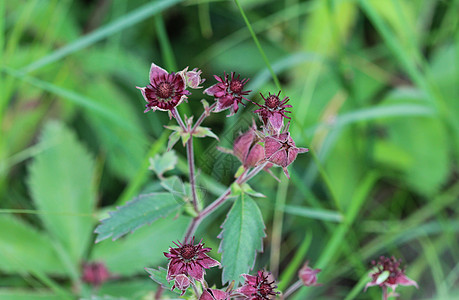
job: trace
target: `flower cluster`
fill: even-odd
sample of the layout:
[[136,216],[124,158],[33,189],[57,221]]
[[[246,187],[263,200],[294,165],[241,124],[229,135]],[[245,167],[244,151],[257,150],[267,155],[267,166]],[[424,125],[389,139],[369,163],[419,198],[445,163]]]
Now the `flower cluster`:
[[275,296],[280,293],[275,291],[277,287],[271,273],[261,270],[254,276],[247,274],[243,274],[245,281],[244,285],[240,288],[235,291],[243,295],[249,300],[268,300],[275,299]]
[[[309,152],[308,148],[297,148],[290,134],[288,124],[284,125],[284,119],[292,119],[285,114],[292,112],[285,109],[292,108],[292,105],[287,104],[289,97],[285,97],[281,100],[280,91],[276,94],[268,93],[267,97],[261,94],[264,104],[253,103],[259,107],[254,113],[257,114],[262,123],[262,130],[258,130],[255,124],[246,133],[242,134],[235,140],[232,153],[238,158],[246,169],[265,164],[265,171],[273,165],[281,167],[289,179],[287,168],[296,158],[299,153]],[[177,73],[170,73],[153,63],[150,70],[150,84],[145,87],[138,87],[147,103],[145,112],[158,110],[170,111],[173,116],[175,108],[191,94],[186,88],[197,89],[205,81],[201,79],[201,71],[196,68],[188,72],[188,67]],[[248,79],[232,73],[221,76],[213,75],[217,83],[205,89],[203,93],[214,97],[213,113],[229,109],[231,116],[237,112],[240,104],[244,105],[243,100],[250,101],[247,97],[251,91],[245,89]]]
[[[242,185],[256,174],[263,169],[269,172],[271,167],[280,166],[289,178],[287,167],[292,164],[300,153],[309,152],[307,148],[297,147],[290,133],[290,98],[286,96],[281,99],[281,90],[276,93],[261,94],[264,104],[256,103],[248,98],[251,91],[246,89],[246,85],[249,80],[233,72],[214,77],[217,82],[202,92],[213,97],[215,101],[211,106],[203,99],[204,113],[194,122],[191,116],[183,122],[176,108],[181,103],[192,93],[188,90],[201,88],[204,81],[201,77],[202,72],[196,68],[189,71],[188,67],[177,73],[169,72],[152,63],[150,71],[150,83],[145,87],[138,87],[147,103],[145,112],[158,110],[167,111],[177,120],[179,126],[166,127],[174,130],[169,139],[170,148],[181,138],[184,145],[186,144],[190,178],[191,196],[194,207],[193,214],[194,218],[188,229],[183,243],[179,241],[164,254],[169,260],[165,277],[173,290],[178,289],[183,296],[191,286],[197,299],[204,300],[274,300],[280,292],[276,291],[275,280],[271,273],[261,270],[254,275],[242,274],[245,283],[240,286],[234,286],[234,281],[224,290],[209,287],[204,278],[207,269],[221,265],[218,261],[208,256],[212,248],[204,247],[202,240],[196,244],[193,235],[202,219],[218,208],[229,196],[232,190],[230,188],[210,205],[203,209],[198,207],[195,179],[192,138],[210,136],[218,139],[214,133],[208,128],[200,126],[204,119],[212,113],[229,110],[229,117],[238,112],[240,104],[246,106],[245,100],[252,103],[258,107],[254,111],[261,123],[259,127],[254,120],[251,127],[235,139],[232,150],[224,150],[236,156],[242,164],[235,183]],[[417,287],[417,283],[406,276],[404,269],[400,268],[401,261],[394,258],[381,257],[378,262],[372,261],[374,268],[370,274],[371,280],[365,287],[376,286],[382,287],[384,300],[395,294],[395,288],[399,285],[413,285]],[[307,261],[298,272],[298,281],[285,290],[280,298],[285,299],[301,287],[319,286],[317,275],[322,270],[309,268]],[[108,271],[101,265],[86,266],[83,280],[97,286],[110,277]],[[152,271],[152,279],[164,284],[164,278],[158,278]],[[393,290],[392,294],[387,293],[388,287]]]
[[405,286],[414,286],[418,288],[418,286],[416,282],[405,275],[405,269],[400,267],[401,263],[401,259],[397,260],[393,257],[388,258],[381,256],[378,261],[372,261],[373,269],[369,275],[372,280],[365,287],[365,291],[368,287],[375,286],[379,286],[385,288],[391,288],[395,293],[395,290],[398,285]]
[[184,243],[178,242],[178,244],[174,242],[177,248],[170,247],[169,252],[165,252],[164,255],[169,259],[167,280],[173,280],[177,275],[181,274],[189,276],[195,280],[202,281],[204,276],[205,270],[206,269],[219,265],[219,262],[209,257],[206,253],[212,250],[209,248],[204,248],[204,245],[201,240],[198,244],[194,245],[194,237],[191,243]]

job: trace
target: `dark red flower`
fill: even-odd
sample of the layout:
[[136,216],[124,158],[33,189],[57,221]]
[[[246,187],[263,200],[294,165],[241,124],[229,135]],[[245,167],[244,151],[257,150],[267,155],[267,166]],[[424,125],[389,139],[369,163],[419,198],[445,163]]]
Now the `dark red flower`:
[[418,289],[418,286],[416,282],[405,275],[405,270],[400,267],[401,263],[401,259],[397,260],[396,261],[395,257],[387,258],[382,255],[378,261],[373,261],[371,262],[374,267],[372,271],[369,275],[371,277],[372,281],[365,286],[365,291],[368,287],[375,286],[386,287],[390,287],[394,292],[397,285],[408,286],[414,286]]
[[256,276],[245,274],[241,275],[244,277],[245,281],[244,285],[240,288],[235,291],[246,296],[250,300],[270,300],[275,299],[275,295],[279,293],[274,291],[277,287],[274,283],[275,283],[270,272],[258,271]]
[[318,269],[313,269],[308,266],[308,262],[306,262],[303,267],[299,270],[298,275],[304,286],[314,286],[321,285],[317,283],[317,274],[322,270]]
[[204,290],[199,299],[200,300],[229,300],[230,298],[230,293],[228,292],[223,291],[214,289],[206,289],[208,290]]
[[310,150],[307,148],[297,148],[293,140],[288,132],[277,135],[269,136],[265,138],[265,159],[270,162],[283,168],[285,174],[289,179],[289,174],[286,167],[292,163],[296,158],[298,153],[308,152]]
[[239,107],[239,103],[242,103],[242,99],[249,100],[244,96],[249,95],[250,91],[243,91],[245,85],[249,79],[241,79],[239,74],[236,78],[234,72],[231,72],[231,77],[225,73],[223,77],[221,77],[214,75],[214,78],[219,82],[203,91],[204,93],[211,96],[214,96],[216,101],[218,101],[217,105],[214,111],[217,112],[222,111],[229,108],[231,111],[230,116],[237,112]]
[[264,158],[264,151],[263,146],[259,143],[261,140],[257,134],[256,124],[252,124],[254,125],[245,133],[236,138],[233,145],[233,153],[242,163],[245,168],[250,168],[256,166],[258,162]]
[[269,93],[266,98],[260,93],[265,102],[263,105],[253,102],[255,104],[261,108],[254,111],[254,113],[257,113],[265,126],[267,130],[273,129],[273,133],[279,134],[283,128],[284,122],[284,118],[291,119],[290,117],[286,116],[286,113],[292,113],[284,109],[292,107],[293,106],[285,104],[290,100],[287,96],[281,101],[279,97],[281,91],[279,91],[277,95]]
[[90,262],[92,263],[87,263],[83,264],[83,271],[82,280],[87,283],[91,284],[93,286],[98,287],[108,280],[110,278],[110,274],[104,263],[100,262]]
[[219,265],[219,262],[209,257],[206,253],[212,250],[209,248],[203,248],[204,244],[201,242],[194,246],[194,237],[191,243],[182,244],[179,241],[178,244],[174,242],[177,248],[169,247],[169,253],[164,252],[164,255],[170,259],[168,266],[167,280],[169,281],[175,278],[177,275],[182,274],[187,275],[197,280],[202,281],[206,269]]
[[147,101],[145,112],[151,110],[155,111],[156,109],[164,111],[171,111],[184,100],[185,100],[190,93],[186,88],[186,84],[185,79],[181,73],[170,73],[158,66],[152,63],[150,71],[150,84],[145,87],[136,87],[141,90],[144,99]]
[[178,274],[176,277],[175,275],[174,284],[171,289],[172,290],[174,290],[176,288],[182,291],[181,295],[183,295],[191,284],[191,282],[187,275],[182,274]]

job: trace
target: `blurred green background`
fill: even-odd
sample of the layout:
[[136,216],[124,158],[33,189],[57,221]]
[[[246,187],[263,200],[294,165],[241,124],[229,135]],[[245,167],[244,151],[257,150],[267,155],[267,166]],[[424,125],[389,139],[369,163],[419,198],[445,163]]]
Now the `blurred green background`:
[[[259,92],[278,93],[269,71],[271,67],[279,78],[283,96],[289,96],[293,105],[291,131],[297,146],[311,148],[310,153],[301,155],[289,169],[292,178],[279,183],[264,173],[252,181],[252,186],[268,198],[258,200],[267,228],[263,254],[259,254],[255,268],[267,267],[277,276],[281,289],[294,282],[297,270],[307,258],[312,266],[324,269],[318,279],[324,286],[302,289],[291,299],[381,299],[378,287],[363,293],[371,260],[382,255],[396,255],[407,263],[407,275],[419,283],[420,290],[410,287],[398,289],[402,299],[457,299],[459,288],[459,187],[457,163],[459,158],[459,0],[239,0],[268,60],[264,61],[237,6],[233,1],[191,0],[146,1],[142,0],[0,0],[0,299],[69,299],[94,295],[151,300],[157,287],[142,268],[167,264],[162,252],[182,236],[190,218],[173,216],[142,228],[117,242],[109,240],[94,245],[94,226],[110,211],[144,191],[160,190],[156,177],[148,169],[148,159],[166,149],[168,132],[162,126],[171,122],[165,112],[143,113],[145,102],[135,86],[146,86],[152,61],[170,71],[200,67],[207,87],[215,82],[211,75],[234,71],[250,78],[251,98],[260,102]],[[225,118],[225,113],[214,114],[203,123],[222,136],[220,144],[211,139],[196,140],[196,157],[207,204],[231,181],[238,162],[215,151],[215,145],[230,147],[236,132],[250,126],[253,106],[249,105],[232,118]],[[211,256],[219,259],[217,236],[229,205],[225,205],[201,225],[196,235],[213,248]],[[103,262],[114,277],[97,289],[81,281],[83,262]],[[200,91],[196,91],[179,109],[183,114],[198,116],[202,110]],[[176,173],[186,178],[185,154],[179,143],[175,148],[180,158]],[[220,270],[208,270],[208,281],[220,286]]]

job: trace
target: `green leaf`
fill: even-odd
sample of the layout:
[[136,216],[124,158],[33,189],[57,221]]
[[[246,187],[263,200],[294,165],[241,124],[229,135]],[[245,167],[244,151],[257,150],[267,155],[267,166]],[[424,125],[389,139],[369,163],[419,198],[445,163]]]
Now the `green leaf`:
[[173,245],[172,242],[181,239],[190,221],[191,218],[180,216],[171,215],[164,219],[159,219],[149,226],[145,226],[137,230],[133,233],[115,242],[108,239],[96,244],[91,254],[91,260],[104,262],[109,270],[114,273],[127,277],[142,274],[144,266],[155,266],[163,264],[167,261],[163,253],[168,251],[169,246]]
[[101,223],[94,232],[98,234],[96,241],[96,243],[110,237],[115,240],[129,232],[132,232],[144,225],[149,224],[161,217],[165,217],[175,210],[176,210],[183,204],[178,202],[176,197],[169,193],[154,193],[150,194],[142,195],[123,206],[119,207],[116,211],[109,213],[110,217],[101,221]]
[[206,137],[206,136],[214,138],[218,140],[219,140],[218,136],[213,133],[210,128],[204,127],[199,127],[194,131],[193,135],[197,137]]
[[[174,284],[173,281],[169,282],[167,280],[167,270],[161,267],[157,268],[159,269],[149,268],[145,268],[151,279],[159,284],[164,288],[170,290]],[[179,291],[175,289],[174,289],[174,291]]]
[[149,169],[152,170],[160,177],[167,171],[174,169],[176,164],[177,164],[178,158],[174,151],[170,151],[166,152],[162,155],[157,155],[156,154],[154,158],[150,158],[150,165]]
[[48,232],[60,243],[74,263],[78,263],[89,246],[93,225],[92,216],[95,203],[94,172],[94,161],[87,151],[77,140],[74,134],[60,123],[52,122],[46,124],[41,136],[40,143],[43,148],[48,148],[36,156],[30,167],[29,178],[29,188],[35,204],[40,211],[48,212],[40,216]]
[[52,246],[51,240],[40,232],[36,230],[31,226],[11,216],[5,215],[0,215],[0,255],[2,258],[0,261],[0,270],[8,273],[38,271],[62,275],[66,272],[58,258],[57,254]]
[[180,133],[175,131],[176,132],[171,133],[169,137],[167,149],[168,149],[168,151],[172,149],[173,147],[177,142],[180,138]]
[[219,236],[222,240],[220,244],[219,252],[222,252],[222,258],[221,262],[223,267],[222,279],[223,283],[234,280],[236,284],[242,280],[241,274],[247,273],[253,268],[257,252],[261,252],[263,249],[262,239],[266,236],[264,231],[265,227],[261,212],[253,199],[246,195],[242,194],[237,198],[228,214],[226,219],[222,226],[223,229]]

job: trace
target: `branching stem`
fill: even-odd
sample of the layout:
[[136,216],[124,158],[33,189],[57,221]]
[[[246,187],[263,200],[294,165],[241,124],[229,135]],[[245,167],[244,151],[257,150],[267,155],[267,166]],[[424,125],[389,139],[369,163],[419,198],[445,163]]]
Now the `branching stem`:
[[[213,212],[223,204],[228,198],[231,193],[231,186],[230,186],[213,202],[199,213],[191,222],[187,229],[184,240],[186,244],[191,241],[191,239],[202,220]],[[234,183],[242,184],[248,181],[255,176],[266,166],[267,162],[254,168],[252,171],[248,172],[247,170],[236,179]]]

